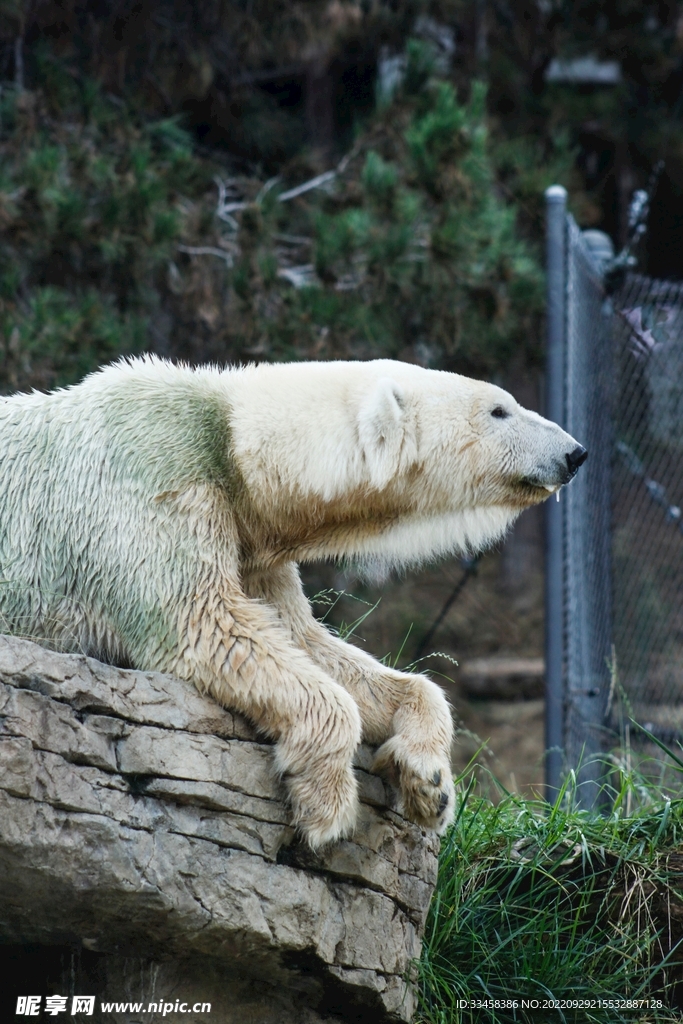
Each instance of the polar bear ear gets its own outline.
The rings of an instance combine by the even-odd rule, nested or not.
[[[399,470],[402,452],[406,438],[406,415],[404,409],[405,403],[403,391],[396,382],[389,378],[379,378],[371,393],[365,397],[361,405],[358,418],[358,429],[361,448],[366,464],[370,472],[371,482],[376,488],[384,487]]]

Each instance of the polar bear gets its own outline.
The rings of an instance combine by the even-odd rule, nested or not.
[[[490,384],[394,361],[303,363],[192,369],[149,356],[119,362],[64,390],[0,399],[0,627],[123,665],[178,675],[247,717],[275,742],[275,764],[287,784],[295,822],[314,849],[352,831],[358,804],[352,757],[361,738],[378,747],[375,768],[394,775],[405,816],[442,832],[453,816],[454,795],[450,765],[452,717],[440,687],[424,676],[392,670],[333,635],[314,618],[300,584],[297,562],[345,557],[387,568],[480,548],[500,538],[519,513],[567,484],[585,457],[584,449],[558,426],[519,406],[507,392]]]

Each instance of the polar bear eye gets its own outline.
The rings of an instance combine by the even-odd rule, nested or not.
[[[505,409],[501,406],[495,406],[491,413],[492,417],[500,419],[505,419],[509,417],[510,413]]]

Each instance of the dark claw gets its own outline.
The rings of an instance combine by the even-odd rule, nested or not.
[[[431,781],[433,786],[438,787],[441,781],[441,771],[437,770],[434,774]]]
[[[439,804],[438,814],[441,815],[445,810],[447,806],[449,798],[446,791],[442,792]]]

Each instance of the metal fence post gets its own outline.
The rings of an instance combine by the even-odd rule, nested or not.
[[[605,803],[605,721],[610,683],[610,661],[612,637],[611,548],[612,402],[613,380],[610,319],[600,264],[595,257],[593,233],[586,238],[571,217],[567,217],[566,254],[567,270],[565,322],[565,429],[587,447],[590,453],[585,472],[567,489],[563,499],[564,631],[564,753],[567,767],[575,770],[575,801],[587,810],[600,811]]]
[[[563,761],[564,733],[563,654],[564,617],[563,612],[563,537],[562,524],[563,506],[552,499],[546,502],[545,630],[546,709],[545,714],[546,776],[546,798],[553,802],[559,788]],[[565,421],[564,380],[566,318],[565,300],[566,260],[566,213],[567,191],[561,186],[551,186],[545,192],[547,223],[546,250],[547,282],[547,353],[546,376],[546,417],[563,426]]]

